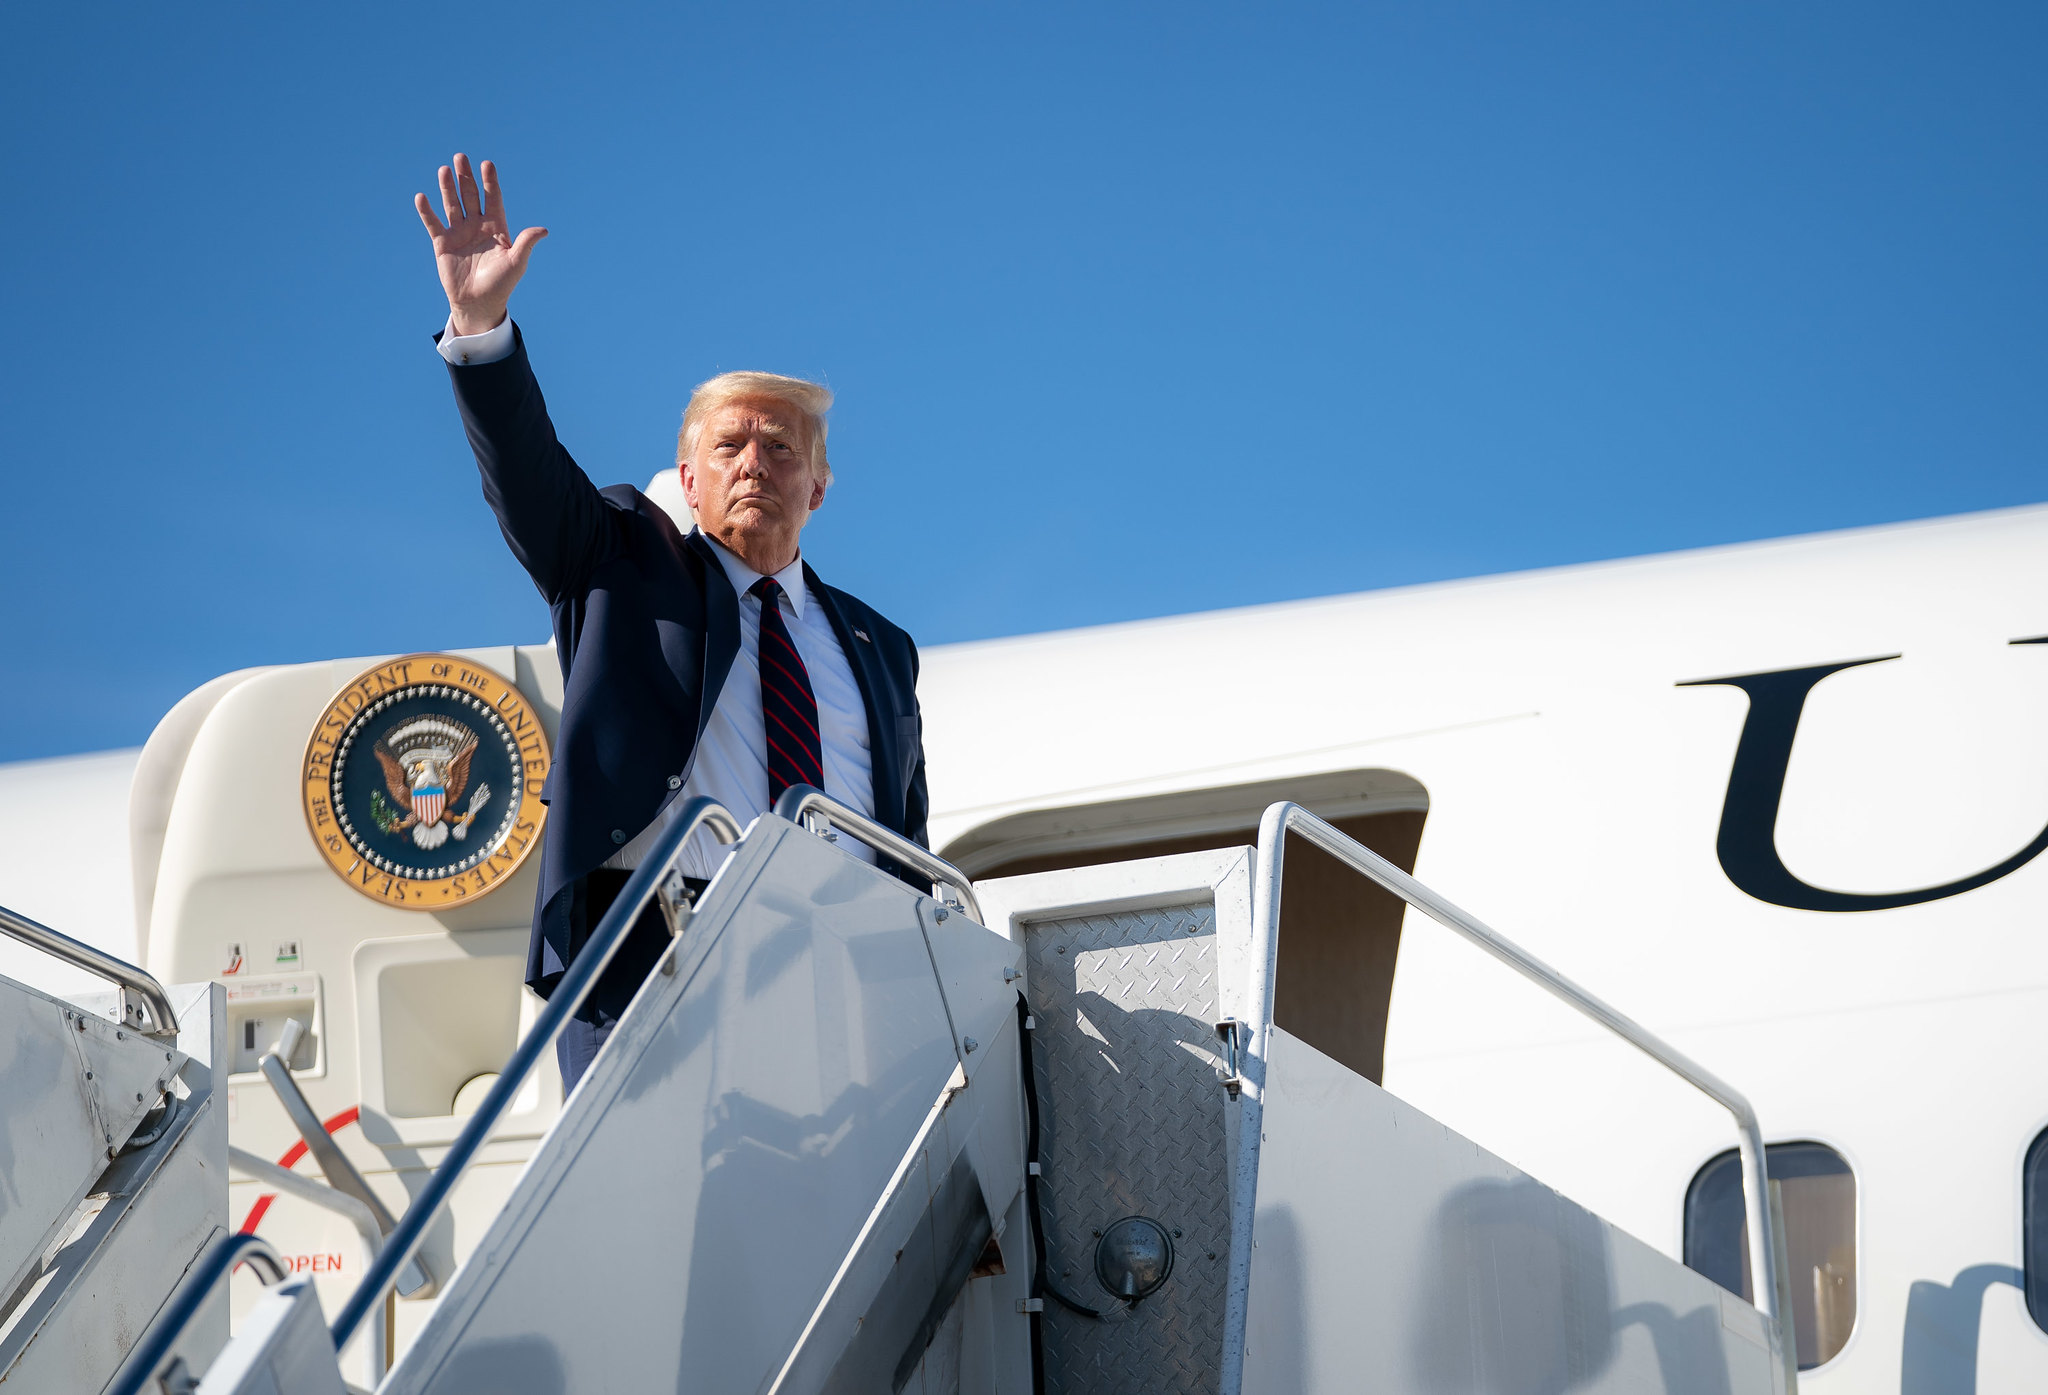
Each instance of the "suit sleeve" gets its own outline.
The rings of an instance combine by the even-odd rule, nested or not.
[[[516,325],[511,355],[491,363],[447,366],[462,419],[480,471],[483,492],[513,553],[551,605],[586,588],[595,568],[623,546],[615,512],[558,440]]]

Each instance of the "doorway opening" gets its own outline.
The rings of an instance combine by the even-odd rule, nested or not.
[[[940,854],[977,880],[1255,844],[1260,816],[1268,805],[1284,799],[1298,803],[1405,871],[1412,874],[1429,805],[1424,786],[1401,772],[1374,768],[1033,811],[990,821],[954,839]],[[1377,1084],[1382,1082],[1387,1018],[1405,903],[1303,840],[1290,838],[1285,854],[1275,996],[1276,1024]]]

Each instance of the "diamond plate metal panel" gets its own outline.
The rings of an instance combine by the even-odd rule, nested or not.
[[[1219,1383],[1230,1221],[1225,1133],[1226,1094],[1219,1081],[1214,1022],[1218,1014],[1215,907],[1204,902],[1136,912],[1026,923],[1025,928],[1043,1137],[1041,1194],[1046,1212],[1048,1265],[1069,1294],[1107,1306],[1110,1300],[1093,1273],[1096,1238],[1110,1223],[1129,1215],[1149,1215],[1175,1234],[1176,1262],[1171,1279],[1123,1324],[1099,1324],[1048,1302],[1042,1326],[1047,1395],[1136,1395],[1140,1392],[1215,1392]]]

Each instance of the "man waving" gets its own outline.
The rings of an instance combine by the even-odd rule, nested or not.
[[[508,303],[545,228],[510,234],[494,165],[458,155],[439,171],[440,217],[425,194],[416,197],[451,311],[439,341],[489,503],[513,552],[549,604],[565,689],[525,982],[544,997],[552,990],[667,818],[690,795],[712,796],[747,824],[792,784],[808,783],[924,845],[928,804],[917,694],[918,653],[908,635],[856,598],[823,584],[800,556],[799,536],[833,481],[825,444],[831,391],[816,383],[760,372],[725,373],[695,388],[683,416],[675,460],[698,526],[682,535],[666,512],[628,484],[598,489],[558,441]],[[668,943],[659,914],[644,914],[557,1046],[565,1087],[572,1089]],[[703,837],[684,852],[682,866],[700,888],[716,861]]]

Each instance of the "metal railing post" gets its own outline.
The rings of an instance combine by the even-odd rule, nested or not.
[[[331,1188],[354,1199],[372,1217],[380,1237],[389,1236],[397,1222],[323,1124],[293,1078],[287,1062],[305,1031],[299,1019],[289,1017],[278,1041],[259,1058],[259,1068]],[[401,1268],[396,1282],[399,1293],[409,1297],[418,1294],[434,1281],[426,1266],[415,1255]]]
[[[10,910],[0,906],[0,932],[96,976],[114,982],[120,990],[121,1014],[125,1026],[151,1036],[170,1038],[179,1034],[175,1012],[162,985],[144,970]]]
[[[343,1217],[355,1228],[363,1245],[365,1268],[373,1264],[381,1248],[384,1230],[369,1208],[357,1197],[297,1173],[230,1144],[228,1155],[230,1170]],[[372,1386],[382,1379],[390,1363],[382,1324],[372,1324],[369,1358]]]
[[[936,890],[950,889],[958,895],[958,906],[978,923],[985,923],[969,877],[959,869],[923,847],[865,815],[833,799],[812,785],[793,785],[775,802],[774,815],[807,828],[813,815],[823,815],[828,829],[844,830],[870,848],[932,879]]]
[[[1254,886],[1254,942],[1266,946],[1264,961],[1252,964],[1251,1002],[1265,1015],[1272,1000],[1286,833],[1297,834],[1467,940],[1655,1060],[1729,1111],[1736,1125],[1742,1166],[1751,1284],[1756,1306],[1768,1319],[1776,1357],[1793,1373],[1797,1371],[1786,1355],[1791,1338],[1788,1313],[1781,1312],[1777,1228],[1773,1223],[1763,1135],[1753,1107],[1740,1092],[1600,999],[1317,816],[1295,804],[1283,801],[1269,807],[1261,819]],[[1262,1099],[1270,1022],[1256,1022],[1246,1065],[1247,1087],[1255,1101]]]
[[[106,1388],[105,1395],[156,1395],[149,1388],[180,1338],[212,1296],[213,1291],[240,1263],[248,1263],[267,1286],[282,1282],[290,1275],[276,1252],[267,1242],[252,1234],[236,1234],[219,1241],[198,1262],[172,1294],[146,1333],[141,1337]]]
[[[556,986],[543,1009],[502,1070],[496,1083],[388,1237],[377,1260],[346,1302],[330,1328],[337,1351],[345,1347],[424,1239],[424,1234],[540,1059],[594,987],[690,837],[706,826],[726,844],[739,840],[742,831],[732,813],[711,799],[694,797],[661,832],[647,858],[633,873]]]

